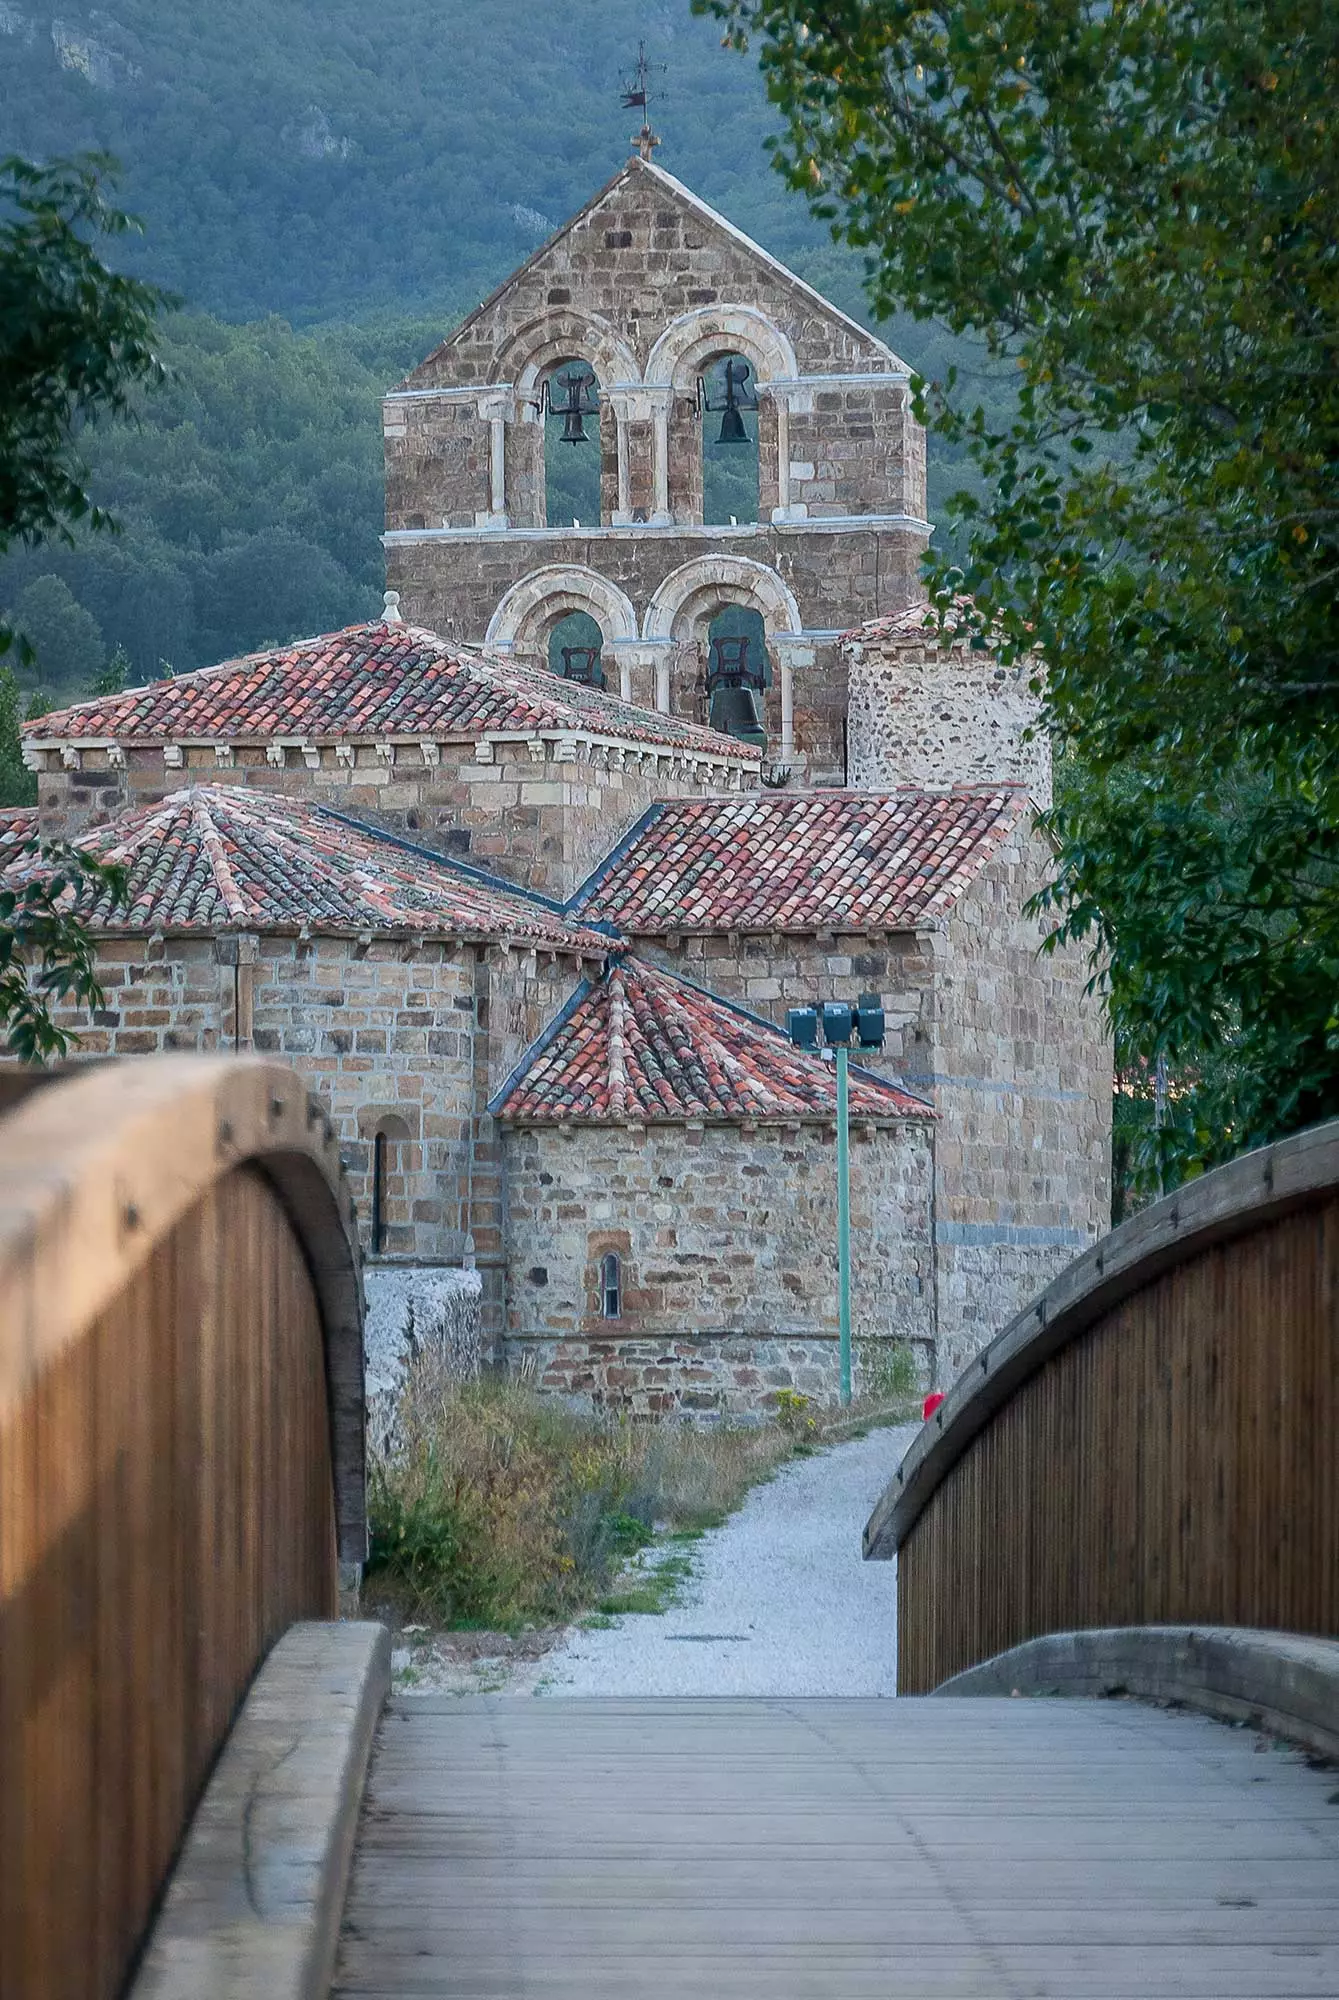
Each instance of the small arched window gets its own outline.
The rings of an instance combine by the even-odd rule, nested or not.
[[[622,1279],[620,1258],[615,1252],[605,1253],[601,1263],[602,1315],[607,1319],[617,1319],[622,1317]]]
[[[391,1212],[398,1196],[399,1204],[403,1208],[404,1183],[403,1141],[409,1138],[408,1127],[401,1118],[391,1115],[381,1119],[373,1135],[371,1171],[371,1253],[375,1256],[383,1254],[387,1248],[394,1219]]]

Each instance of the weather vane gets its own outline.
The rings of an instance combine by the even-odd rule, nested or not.
[[[640,108],[643,112],[642,128],[632,141],[643,161],[650,162],[654,149],[662,143],[650,125],[650,78],[652,67],[647,61],[644,41],[639,41],[637,60],[633,75],[623,83],[622,108]]]

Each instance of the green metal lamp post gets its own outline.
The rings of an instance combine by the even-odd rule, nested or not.
[[[848,1406],[852,1393],[850,1282],[849,1115],[849,1050],[853,1035],[862,1049],[878,1049],[885,1040],[885,1018],[878,994],[863,993],[855,1007],[843,1002],[826,1002],[822,1006],[791,1009],[788,1013],[788,1031],[795,1047],[818,1054],[818,1030],[821,1017],[824,1041],[833,1050],[836,1068],[837,1122],[839,1327],[840,1402]]]

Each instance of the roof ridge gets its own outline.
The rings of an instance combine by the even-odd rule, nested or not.
[[[611,1115],[622,1117],[627,1109],[627,1076],[625,1058],[625,996],[621,967],[613,966],[609,974],[608,1080]]]
[[[197,790],[192,792],[189,810],[193,824],[198,826],[205,856],[229,916],[237,922],[253,917],[254,905],[245,895],[238,884],[224,851],[224,841],[209,809],[208,799]]]

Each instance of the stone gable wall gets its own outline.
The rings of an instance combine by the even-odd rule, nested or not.
[[[1024,904],[1048,876],[1052,850],[1041,835],[1020,828],[959,902],[938,956],[934,1006],[933,1089],[941,1120],[936,1134],[942,1380],[946,1383],[1065,1266],[1110,1226],[1111,1045],[1098,1002],[1083,995],[1089,972],[1084,951],[1073,947],[1038,957],[1045,925],[1023,915]]]
[[[559,315],[596,316],[623,337],[643,368],[659,332],[679,315],[719,304],[757,304],[785,331],[805,372],[859,371],[888,365],[879,343],[822,302],[655,174],[644,173],[633,169],[499,288],[492,298],[406,379],[411,387],[511,380],[507,365],[518,333]]]
[[[791,1128],[577,1127],[568,1135],[542,1128],[504,1129],[508,1239],[505,1352],[510,1364],[549,1388],[632,1414],[762,1412],[786,1388],[834,1402],[838,1388],[835,1140],[831,1128],[805,1125]],[[852,1143],[853,1343],[858,1366],[873,1383],[894,1342],[906,1342],[922,1368],[932,1350],[931,1147],[925,1126],[855,1132]],[[601,1317],[600,1260],[611,1249],[622,1261],[624,1312],[617,1322]]]
[[[881,791],[907,785],[942,787],[1005,781],[1024,784],[1038,805],[1049,808],[1052,798],[1051,741],[1042,726],[1040,701],[1029,687],[1031,667],[1004,669],[990,651],[975,652],[963,644],[942,650],[928,633],[923,639],[879,640],[855,632],[842,646],[849,665],[849,783],[855,787]]]

